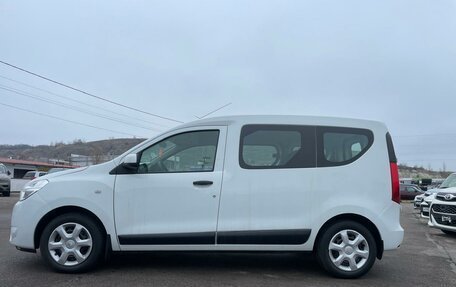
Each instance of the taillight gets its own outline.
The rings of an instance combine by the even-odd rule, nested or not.
[[[390,165],[391,178],[392,188],[392,200],[400,204],[401,199],[400,201],[399,181],[399,176],[397,163],[391,162]]]
[[[391,136],[389,133],[386,133],[386,138],[390,167],[392,195],[392,200],[397,203],[400,204],[400,194],[399,175],[397,161]]]

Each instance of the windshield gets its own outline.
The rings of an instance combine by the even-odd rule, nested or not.
[[[452,187],[456,187],[456,174],[452,174],[441,184],[440,189],[448,188]]]
[[[2,165],[0,165],[0,174],[6,174],[7,172],[6,167],[5,167]]]
[[[35,176],[35,171],[30,171],[26,173],[23,177],[23,179],[33,179]]]

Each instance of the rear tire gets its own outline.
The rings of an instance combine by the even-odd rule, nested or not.
[[[44,229],[41,235],[40,242],[40,252],[43,259],[51,268],[59,272],[68,273],[78,273],[85,272],[94,268],[100,263],[103,258],[104,252],[105,237],[101,228],[94,220],[87,216],[74,213],[67,213],[59,216],[52,220]]]
[[[377,254],[377,247],[375,239],[369,230],[358,222],[352,221],[339,221],[329,227],[324,231],[317,244],[317,251],[316,253],[318,261],[325,270],[333,276],[347,279],[360,277],[368,272],[374,264]]]
[[[449,235],[456,236],[456,232],[454,231],[445,230],[441,229],[442,232]]]

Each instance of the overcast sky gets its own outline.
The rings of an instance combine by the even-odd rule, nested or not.
[[[233,104],[213,115],[252,114],[288,114],[334,116],[371,119],[385,122],[391,130],[400,162],[442,169],[444,161],[448,169],[456,170],[456,1],[445,0],[321,1],[232,1],[36,1],[0,0],[0,60],[7,62],[100,96],[156,114],[187,122],[227,103]],[[0,144],[47,144],[58,141],[68,142],[78,138],[88,141],[116,137],[150,137],[177,123],[124,109],[53,84],[0,64],[0,103],[111,130],[107,131],[65,122],[0,105]],[[132,126],[83,113],[78,109],[129,122]],[[67,104],[68,108],[34,99],[30,96]],[[4,77],[43,89],[39,90],[8,80]],[[91,106],[69,101],[68,97]],[[29,97],[5,90],[12,89]]]

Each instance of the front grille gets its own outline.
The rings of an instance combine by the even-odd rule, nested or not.
[[[434,212],[450,214],[455,214],[456,216],[456,205],[450,205],[438,204],[434,204],[432,205],[432,209]]]

